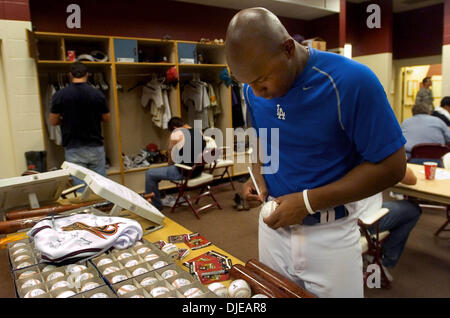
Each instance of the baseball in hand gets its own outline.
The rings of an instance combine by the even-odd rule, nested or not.
[[[278,206],[278,203],[272,200],[265,203],[264,204],[261,209],[260,212],[263,218],[267,218],[268,217],[273,213]]]

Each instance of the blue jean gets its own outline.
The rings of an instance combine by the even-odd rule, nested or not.
[[[381,252],[383,259],[383,265],[387,267],[394,267],[397,263],[403,251],[410,233],[417,222],[421,214],[421,208],[415,203],[405,200],[399,200],[395,201],[387,201],[383,203],[383,207],[389,209],[389,213],[379,220],[379,233],[388,230],[390,234],[383,244]],[[369,231],[374,234],[377,228],[373,227]]]
[[[155,168],[147,170],[145,178],[145,191],[148,195],[148,193],[154,192],[155,196],[152,203],[156,208],[160,210],[162,209],[161,196],[158,187],[159,182],[162,180],[170,180],[174,181],[183,179],[182,175],[178,168],[174,165],[170,165],[166,167]]]
[[[89,147],[67,148],[65,150],[65,160],[69,162],[74,163],[89,169],[101,175],[106,177],[106,164],[104,146],[99,146],[97,147]],[[74,185],[83,184],[85,183],[83,181],[73,176]],[[78,192],[80,192],[85,188],[81,188]]]
[[[436,162],[438,165],[438,167],[443,167],[443,163],[441,159],[436,159],[418,158],[412,158],[407,161],[410,163],[422,165],[425,163],[423,162]]]

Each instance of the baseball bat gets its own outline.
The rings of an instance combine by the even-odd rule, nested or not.
[[[0,222],[0,234],[7,234],[14,233],[20,230],[32,227],[45,217],[50,214],[54,214],[56,212],[48,211],[47,210],[46,214],[38,216],[27,218],[13,220],[9,220]],[[109,206],[113,204],[107,201],[105,201],[96,204],[92,204],[91,207],[95,207],[99,208]],[[74,205],[68,205],[74,210]],[[144,195],[144,198],[149,198],[147,194],[147,196]],[[29,210],[28,212],[33,212],[33,210]]]
[[[296,298],[315,298],[315,296],[310,293],[293,282],[287,278],[281,275],[267,266],[260,262],[254,259],[250,259],[246,264],[245,267],[249,270],[255,273],[271,283],[276,286],[283,292],[291,297]]]
[[[245,280],[251,287],[253,294],[263,294],[271,298],[293,298],[286,294],[274,285],[255,273],[246,268],[243,265],[235,264],[230,271],[230,275],[232,278]]]
[[[24,219],[5,221],[0,222],[0,234],[7,234],[14,233],[20,230],[33,227],[35,225],[41,220],[44,218],[43,217],[36,217]]]
[[[57,206],[51,206],[40,208],[28,210],[19,210],[13,211],[6,213],[6,218],[10,221],[41,216],[45,216],[51,214],[59,213],[79,208],[84,207],[91,207],[100,209],[102,208],[106,208],[112,205],[109,201],[103,201],[105,202],[97,203],[87,202],[76,204],[63,205]]]

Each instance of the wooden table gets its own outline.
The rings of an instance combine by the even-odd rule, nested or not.
[[[420,199],[422,199],[447,205],[447,220],[435,234],[436,235],[445,230],[445,228],[450,221],[450,179],[440,180],[436,179],[430,180],[425,179],[424,169],[424,165],[410,164],[408,163],[407,167],[413,170],[417,178],[417,183],[414,185],[407,185],[399,183],[390,189],[391,191]],[[450,173],[450,169],[436,168],[439,170],[444,170]]]

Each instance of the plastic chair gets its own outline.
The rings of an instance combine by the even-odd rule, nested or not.
[[[367,214],[362,215],[358,220],[358,224],[360,228],[361,235],[360,239],[360,243],[362,250],[362,255],[369,255],[374,259],[369,263],[373,264],[377,264],[380,268],[382,287],[386,288],[390,288],[390,282],[385,273],[382,265],[381,248],[383,243],[389,235],[391,233],[388,231],[384,231],[380,233],[378,225],[381,218],[386,215],[390,211],[386,208],[382,208],[377,211],[373,213]],[[376,230],[374,234],[373,234],[368,230],[374,226],[375,226]],[[365,281],[366,280],[367,276],[364,276]]]
[[[185,202],[180,202],[181,198],[183,198],[195,216],[200,220],[199,213],[206,209],[216,206],[220,209],[222,209],[212,193],[210,184],[215,180],[211,170],[211,173],[202,172],[199,176],[192,178],[192,174],[197,167],[206,167],[205,157],[214,157],[215,153],[215,149],[205,149],[202,155],[199,163],[196,163],[192,166],[181,164],[176,164],[174,165],[181,169],[184,179],[170,182],[175,184],[178,190],[178,196],[170,212],[174,212],[175,208],[180,206]],[[213,202],[199,208],[195,208],[193,202],[195,199],[195,204],[198,204],[199,200],[206,196],[212,198]],[[186,194],[187,190],[201,189],[198,195],[192,198]]]

